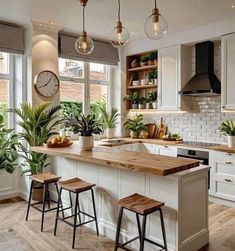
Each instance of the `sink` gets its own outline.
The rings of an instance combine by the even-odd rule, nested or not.
[[[126,142],[126,140],[118,139],[112,139],[108,140],[104,140],[103,139],[102,144],[120,144]]]

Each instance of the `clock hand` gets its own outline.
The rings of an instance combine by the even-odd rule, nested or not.
[[[48,82],[41,87],[43,87],[47,86],[50,82],[52,78],[52,76],[51,76]]]

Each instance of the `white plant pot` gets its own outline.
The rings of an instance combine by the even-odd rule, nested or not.
[[[157,102],[152,102],[153,109],[157,109]]]
[[[87,151],[91,151],[94,146],[94,137],[92,136],[80,136],[79,143],[79,147],[80,145],[81,150]]]
[[[235,147],[235,136],[228,136],[228,147],[233,148],[231,147]]]
[[[114,128],[106,128],[106,135],[107,139],[111,139],[114,138]]]

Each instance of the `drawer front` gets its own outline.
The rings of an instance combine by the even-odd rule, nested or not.
[[[216,162],[234,162],[235,164],[235,154],[228,153],[215,151],[212,154],[212,159]]]
[[[168,156],[177,157],[177,148],[173,147],[165,146],[161,147],[159,147],[159,154],[161,155]]]
[[[235,175],[235,162],[225,161],[227,162],[215,162],[215,174],[220,174],[231,175]]]

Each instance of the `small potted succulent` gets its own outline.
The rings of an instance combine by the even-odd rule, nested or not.
[[[157,92],[156,91],[154,92],[148,93],[148,98],[152,104],[153,109],[157,109]]]
[[[145,97],[141,97],[139,100],[138,107],[138,109],[145,109],[146,107],[146,98]]]
[[[120,114],[118,113],[118,109],[113,107],[110,114],[105,110],[107,109],[100,108],[101,114],[101,122],[106,130],[106,135],[107,139],[110,139],[114,137],[114,129],[116,126],[118,122],[117,123],[117,119]]]
[[[140,61],[140,65],[141,67],[149,65],[148,64],[149,57],[147,56],[141,56]]]
[[[223,122],[220,126],[219,129],[224,136],[225,134],[228,138],[228,147],[235,147],[235,123],[232,121],[227,121]]]
[[[88,151],[92,150],[94,146],[94,139],[93,135],[101,134],[103,131],[101,123],[95,119],[95,115],[94,114],[90,114],[86,116],[82,114],[83,115],[76,115],[75,117],[69,118],[68,124],[70,125],[73,130],[74,133],[79,133],[80,137],[79,142],[81,150]]]
[[[140,99],[138,92],[134,91],[136,92],[134,92],[130,94],[125,97],[124,96],[124,101],[130,101],[132,104],[132,109],[137,109],[138,107],[138,103]]]
[[[135,68],[139,67],[139,60],[137,59],[133,59],[131,63],[131,68]]]
[[[124,128],[128,130],[130,130],[130,137],[133,138],[138,138],[140,132],[143,131],[147,131],[147,129],[143,122],[143,114],[137,114],[133,119],[129,118],[127,120],[124,124]]]

